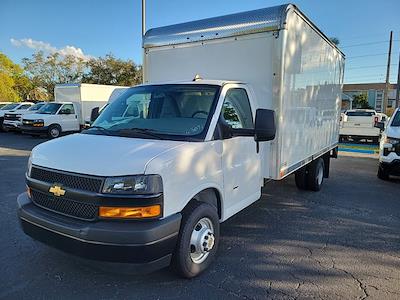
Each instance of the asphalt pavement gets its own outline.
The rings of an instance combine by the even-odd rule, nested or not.
[[[24,175],[30,150],[45,139],[0,132],[0,190],[1,200],[0,241],[0,299],[86,299],[90,298],[119,299],[308,299],[400,299],[400,179],[393,179],[387,182],[376,179],[377,159],[345,156],[331,162],[331,178],[326,180],[321,192],[306,192],[297,190],[292,176],[282,181],[268,183],[264,189],[262,198],[254,204],[221,225],[221,241],[217,259],[210,269],[199,277],[191,280],[180,279],[167,269],[145,275],[134,274],[134,267],[127,265],[102,263],[81,259],[50,248],[29,238],[20,229],[16,215],[16,196],[25,190]]]

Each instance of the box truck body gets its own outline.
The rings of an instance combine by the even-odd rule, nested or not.
[[[344,65],[344,55],[299,11],[288,6],[281,6],[269,11],[261,10],[249,14],[234,15],[219,19],[212,23],[205,20],[150,30],[144,40],[144,73],[145,83],[154,83],[186,80],[198,74],[205,79],[221,79],[239,81],[248,85],[254,94],[253,107],[271,109],[275,111],[277,120],[277,137],[273,142],[263,145],[263,174],[265,178],[279,179],[310,161],[313,157],[334,148],[338,141],[340,112]]]
[[[296,184],[300,189],[318,191],[329,174],[330,156],[335,156],[339,133],[340,98],[345,56],[294,5],[283,5],[270,8],[148,30],[143,40],[144,54],[144,84],[129,89],[107,106],[90,128],[84,132],[37,146],[32,152],[28,165],[27,179],[28,193],[21,194],[18,199],[20,221],[25,232],[35,238],[68,252],[87,257],[112,261],[128,261],[148,270],[160,268],[172,263],[179,274],[185,277],[195,277],[211,264],[218,248],[219,224],[260,198],[264,179],[281,179],[295,171]],[[44,216],[43,210],[52,211]]]

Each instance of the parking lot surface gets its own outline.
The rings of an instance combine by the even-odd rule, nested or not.
[[[62,253],[30,239],[20,229],[16,215],[16,196],[25,190],[24,175],[30,150],[43,139],[0,132],[1,207],[0,230],[1,245],[0,250],[1,278],[0,283],[0,299],[43,298],[84,299],[91,298],[174,299],[331,299],[400,299],[400,178],[385,182],[376,178],[377,159],[342,156],[331,163],[331,178],[326,180],[321,192],[304,192],[297,190],[292,176],[280,182],[271,182],[267,184],[259,201],[221,225],[221,242],[217,259],[210,269],[199,277],[191,280],[180,279],[166,269],[147,275],[136,275],[132,266],[101,263],[82,259]]]

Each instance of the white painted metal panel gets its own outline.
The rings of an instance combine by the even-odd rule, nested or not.
[[[286,28],[282,33],[283,50],[283,68],[280,104],[276,109],[278,121],[278,139],[275,144],[278,155],[277,166],[272,170],[276,173],[271,176],[278,179],[293,171],[301,165],[302,161],[319,154],[326,149],[333,146],[338,142],[342,84],[344,64],[343,56],[338,50],[334,48],[295,10],[290,10],[287,15]]]

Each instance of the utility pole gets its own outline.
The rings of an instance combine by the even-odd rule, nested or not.
[[[400,51],[399,54],[399,58],[398,73],[397,80],[396,97],[396,102],[395,104],[396,108],[400,107],[400,94],[399,96],[400,92]]]
[[[387,110],[388,102],[388,95],[389,81],[390,71],[391,55],[392,47],[393,31],[390,31],[389,49],[388,56],[387,70],[386,77],[385,87],[383,103],[383,107],[382,112],[386,114]]]
[[[142,0],[142,38],[145,34],[146,30],[146,0]]]

